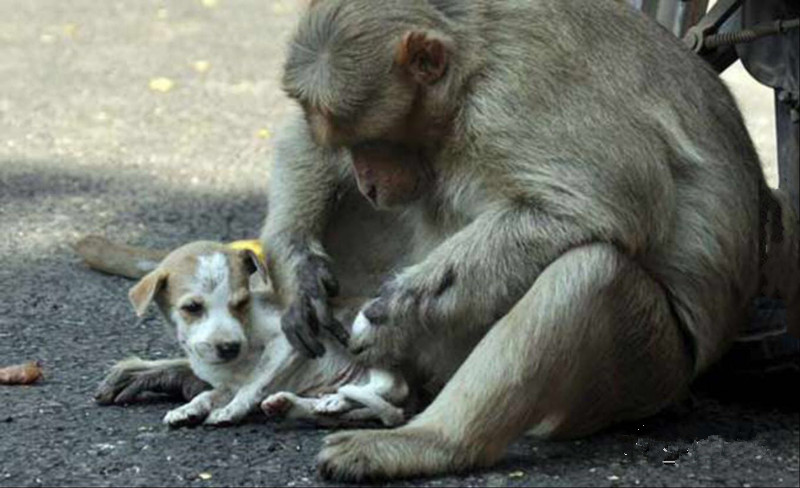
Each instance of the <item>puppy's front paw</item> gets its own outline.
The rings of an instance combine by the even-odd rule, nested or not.
[[[212,411],[205,420],[203,424],[219,427],[230,426],[238,423],[247,416],[248,410],[232,403],[223,408]]]
[[[191,403],[170,411],[164,416],[163,423],[172,428],[177,428],[185,426],[191,426],[200,424],[205,418],[207,413],[196,408]]]
[[[296,397],[294,394],[287,392],[281,392],[271,395],[261,403],[260,407],[267,417],[285,417],[294,405]]]

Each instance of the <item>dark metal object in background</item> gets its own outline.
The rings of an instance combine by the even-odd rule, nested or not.
[[[759,82],[775,90],[780,187],[790,195],[796,210],[800,212],[800,74],[800,2],[791,0],[720,0],[697,24],[689,29],[684,38],[688,47],[708,61],[718,72],[722,72],[737,59],[741,59],[746,70]],[[681,0],[667,0],[675,3]]]
[[[708,0],[629,0],[632,5],[660,23],[663,26],[671,31],[675,35],[680,38],[685,34],[689,27],[694,25],[703,17],[707,10]]]
[[[711,36],[720,36],[731,35],[741,29],[741,5],[744,0],[719,0],[706,15],[701,18],[698,23],[691,27],[683,37],[684,43],[691,49],[705,59],[720,73],[734,63],[738,58],[735,46],[730,44],[708,45],[706,41]]]
[[[800,211],[800,29],[792,28],[780,34],[762,38],[748,43],[737,44],[736,49],[744,66],[751,75],[761,83],[775,89],[780,187],[790,195],[796,210]],[[746,0],[742,9],[742,22],[745,29],[755,26],[771,24],[777,20],[798,22],[800,18],[800,1],[782,0]]]

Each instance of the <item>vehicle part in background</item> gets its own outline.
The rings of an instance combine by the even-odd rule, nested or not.
[[[790,195],[796,210],[800,213],[800,28],[795,27],[777,35],[761,38],[751,42],[736,45],[737,52],[746,70],[759,82],[775,89],[780,187]],[[774,24],[778,21],[783,21],[784,27],[789,25],[800,26],[800,2],[789,0],[746,0],[742,9],[742,24],[746,31],[755,26]]]
[[[680,38],[686,33],[690,26],[695,25],[704,15],[707,9],[708,4],[708,0],[628,0],[634,7],[642,11],[650,17],[656,20],[675,35]]]
[[[722,44],[711,46],[706,45],[706,39],[710,36],[729,36],[741,29],[741,6],[744,0],[719,0],[698,23],[690,28],[683,37],[684,42],[691,50],[705,58],[720,74],[739,58],[734,45]]]
[[[748,72],[761,83],[776,90],[776,117],[780,187],[789,194],[796,209],[800,213],[800,2],[789,0],[719,0],[709,12],[694,26],[690,28],[684,37],[684,41],[689,48],[703,57],[721,73],[739,57]],[[667,0],[674,4],[681,0]],[[647,12],[647,4],[642,7]],[[640,0],[646,4],[649,0]]]

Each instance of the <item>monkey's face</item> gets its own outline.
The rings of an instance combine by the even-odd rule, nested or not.
[[[401,206],[412,202],[419,198],[429,186],[432,176],[429,165],[424,163],[421,151],[402,145],[386,142],[370,142],[354,146],[350,150],[359,190],[375,207],[381,209]]]
[[[317,144],[327,147],[345,148],[351,153],[359,189],[378,208],[407,204],[419,197],[429,177],[429,166],[422,156],[438,143],[446,128],[441,127],[448,118],[443,100],[447,95],[450,53],[454,48],[452,39],[434,27],[439,17],[437,11],[415,2],[394,2],[388,12],[383,3],[370,0],[329,0],[314,3],[301,22],[293,40],[284,69],[283,88],[304,109],[311,134]]]

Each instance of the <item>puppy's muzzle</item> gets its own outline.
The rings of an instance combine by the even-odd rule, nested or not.
[[[221,359],[225,361],[230,361],[235,359],[239,356],[241,349],[241,343],[237,342],[224,342],[216,345],[216,350],[217,356]]]

